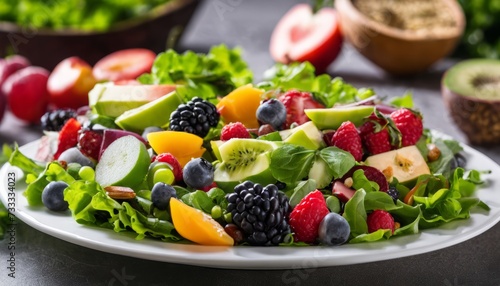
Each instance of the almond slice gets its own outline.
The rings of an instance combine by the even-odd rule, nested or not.
[[[135,192],[130,188],[129,187],[115,186],[108,186],[104,188],[104,189],[108,195],[110,197],[114,199],[126,200],[135,198],[136,196]]]

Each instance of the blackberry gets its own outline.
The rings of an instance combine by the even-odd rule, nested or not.
[[[68,119],[72,118],[76,118],[77,114],[75,110],[71,109],[57,109],[55,110],[46,112],[41,118],[41,125],[43,130],[48,131],[60,131]]]
[[[171,114],[169,124],[169,129],[175,131],[182,131],[194,134],[203,138],[207,135],[211,127],[217,126],[220,116],[215,106],[211,103],[195,96],[193,99],[185,104],[179,105],[177,109]]]
[[[388,195],[392,197],[395,203],[396,203],[397,200],[399,196],[399,192],[395,187],[391,186],[390,186],[387,192]]]
[[[291,232],[288,222],[290,207],[288,199],[284,193],[278,190],[277,185],[270,184],[265,187],[259,184],[250,181],[246,181],[234,187],[234,192],[226,195],[228,203],[227,211],[231,213],[232,217],[232,222],[240,228],[244,232],[245,241],[251,245],[260,245],[264,246],[277,245],[282,242],[287,235]]]

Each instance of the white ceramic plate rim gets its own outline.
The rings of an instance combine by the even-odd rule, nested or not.
[[[487,184],[477,191],[477,196],[491,207],[489,213],[482,211],[472,213],[469,219],[452,222],[442,227],[423,231],[418,234],[393,238],[382,242],[343,245],[336,247],[323,247],[319,246],[303,247],[213,247],[206,246],[167,243],[151,239],[135,240],[132,233],[116,233],[111,230],[80,225],[73,220],[69,212],[62,214],[51,212],[42,207],[35,208],[28,206],[26,199],[22,194],[25,185],[21,183],[16,187],[15,216],[25,223],[42,232],[77,245],[105,252],[150,260],[201,266],[234,269],[292,269],[357,264],[404,257],[421,254],[455,245],[479,235],[494,226],[500,219],[500,166],[484,155],[468,146],[463,145],[468,160],[467,168],[482,170],[491,170],[490,174],[483,176]],[[5,163],[0,172],[0,198],[6,205],[8,196],[7,179],[8,172],[17,172],[17,178],[21,178],[20,170]],[[35,156],[38,140],[21,147],[22,152],[30,156]]]

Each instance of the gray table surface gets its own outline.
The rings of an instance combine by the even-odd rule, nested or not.
[[[445,285],[500,285],[500,225],[495,226],[484,233],[463,243],[432,252],[409,257],[356,265],[303,269],[275,270],[226,270],[150,261],[96,251],[72,244],[38,231],[19,221],[16,230],[16,278],[7,277],[8,241],[0,241],[0,285]],[[275,24],[283,13],[297,1],[274,1],[212,0],[201,5],[181,41],[180,48],[206,51],[213,45],[223,42],[230,46],[239,45],[244,49],[244,54],[258,81],[265,69],[273,64],[268,52],[269,36]],[[465,138],[454,124],[444,108],[440,93],[440,81],[443,71],[453,63],[453,59],[441,61],[426,73],[414,78],[396,79],[389,77],[346,44],[338,60],[331,65],[328,71],[331,75],[339,76],[358,87],[373,87],[378,94],[389,97],[401,95],[407,90],[412,90],[416,104],[424,116],[426,126],[444,132],[466,143]],[[36,139],[42,134],[38,127],[25,125],[8,114],[0,126],[0,142],[16,142],[23,144]],[[476,148],[500,164],[500,148]]]

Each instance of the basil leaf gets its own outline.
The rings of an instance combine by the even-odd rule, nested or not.
[[[294,185],[308,175],[314,161],[315,151],[307,149],[301,146],[290,144],[284,144],[271,152],[271,161],[270,166],[273,177],[286,184]]]
[[[290,197],[289,202],[290,206],[295,207],[306,195],[315,190],[316,190],[316,182],[311,179],[307,179],[309,180],[299,182],[297,186],[295,187],[291,196]]]
[[[356,162],[352,154],[337,147],[332,146],[330,147],[324,148],[319,151],[319,155],[327,164],[333,173],[333,178],[340,178],[344,176],[356,163]]]

